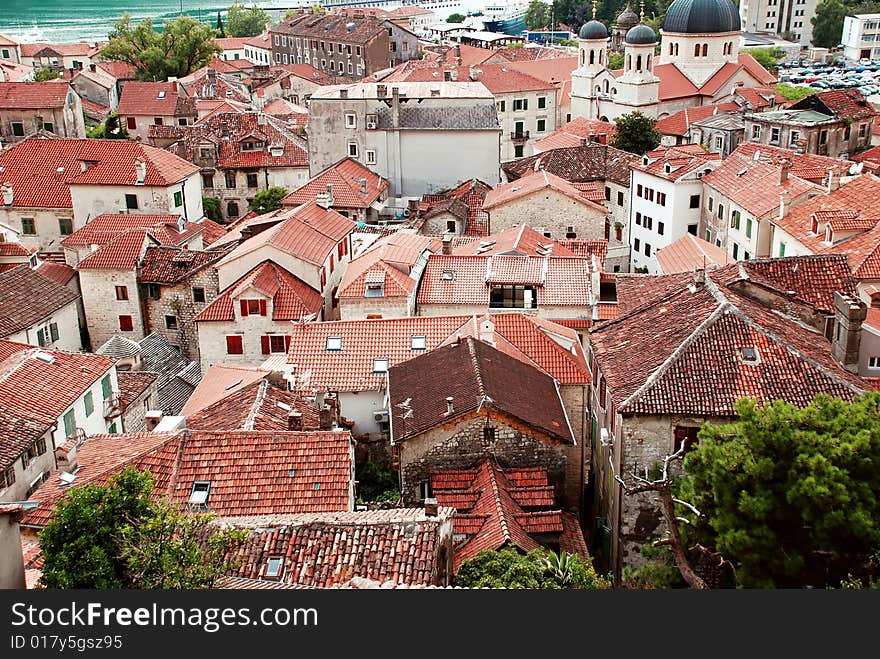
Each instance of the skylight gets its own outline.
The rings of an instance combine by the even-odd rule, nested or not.
[[[331,351],[340,351],[342,347],[342,337],[327,337],[326,342],[326,350]]]
[[[163,90],[158,92],[158,99],[164,99],[166,96],[166,91]]]
[[[758,360],[758,355],[757,348],[751,346],[747,347],[743,347],[741,350],[741,355],[744,362],[749,363],[756,363]]]
[[[280,557],[270,557],[267,562],[267,565],[265,573],[265,577],[276,577],[280,576],[282,566],[283,562]]]
[[[426,350],[426,336],[411,336],[411,350]]]
[[[191,495],[189,499],[189,505],[195,505],[202,506],[206,504],[208,499],[210,488],[210,481],[194,481]]]
[[[389,364],[389,360],[386,358],[374,358],[373,371],[375,373],[384,373],[388,371]]]

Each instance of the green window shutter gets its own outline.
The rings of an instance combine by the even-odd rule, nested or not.
[[[37,331],[37,341],[39,346],[41,347],[45,346],[47,342],[45,336],[45,332],[42,328]]]
[[[101,380],[102,393],[104,400],[109,399],[111,394],[111,387],[110,376],[108,375]]]
[[[52,342],[58,341],[59,337],[58,327],[57,323],[50,323],[50,334]]]
[[[94,406],[93,395],[91,391],[90,391],[85,395],[84,400],[85,412],[87,417],[91,415],[94,410]]]
[[[116,422],[112,422],[108,428],[108,433],[111,434],[115,434],[117,433],[117,429]]]
[[[68,437],[74,434],[76,429],[76,424],[75,413],[73,409],[70,409],[64,414],[63,419],[65,434]]]

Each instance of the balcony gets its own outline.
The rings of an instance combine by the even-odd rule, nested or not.
[[[108,420],[122,415],[121,401],[119,392],[113,392],[104,402],[104,407],[103,414],[105,419]]]
[[[511,131],[510,136],[511,141],[517,142],[520,141],[527,141],[529,138],[529,130],[523,131]]]

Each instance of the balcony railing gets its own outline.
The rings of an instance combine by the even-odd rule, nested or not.
[[[510,139],[514,141],[524,141],[529,139],[529,130],[523,131],[512,131],[510,134]]]

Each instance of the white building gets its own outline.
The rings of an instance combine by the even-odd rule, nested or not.
[[[632,166],[630,217],[628,234],[630,239],[632,269],[646,269],[647,273],[656,274],[660,271],[655,252],[689,233],[697,236],[700,226],[703,191],[702,177],[713,170],[720,160],[717,154],[706,154],[699,145],[685,145],[680,147],[662,148],[645,154],[641,162]]]
[[[0,273],[0,337],[8,340],[40,347],[50,347],[57,350],[76,351],[81,349],[82,345],[79,328],[78,295],[70,289],[47,278],[23,264]]]
[[[740,0],[739,12],[742,26],[745,31],[756,33],[768,33],[783,36],[788,39],[798,42],[803,46],[810,46],[812,39],[812,25],[810,20],[815,14],[819,0]]]
[[[847,59],[857,61],[864,58],[869,59],[875,59],[880,58],[880,13],[861,14],[845,16],[841,39],[844,55]]]
[[[312,176],[348,157],[356,159],[389,181],[391,197],[412,197],[453,187],[466,180],[477,178],[495,186],[500,178],[499,141],[501,131],[493,95],[482,84],[471,82],[440,82],[366,83],[325,87],[312,94],[309,104],[309,165]]]

